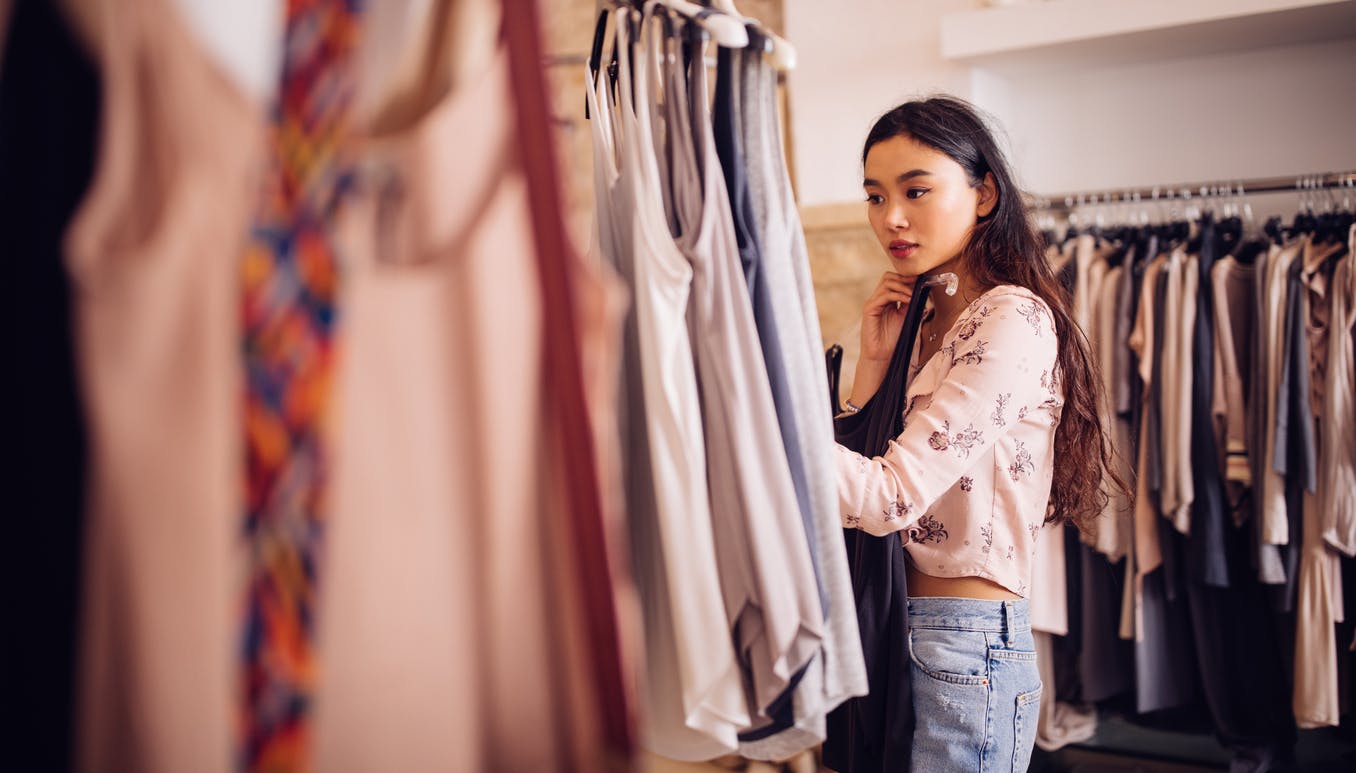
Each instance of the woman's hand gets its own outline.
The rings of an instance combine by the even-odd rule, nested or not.
[[[900,336],[904,319],[917,277],[909,277],[893,272],[886,272],[875,290],[865,304],[861,329],[861,344],[849,401],[849,410],[864,407],[882,383]]]
[[[908,277],[895,272],[885,272],[880,282],[865,304],[861,329],[860,359],[888,362],[892,356],[900,336],[903,322],[917,277]]]

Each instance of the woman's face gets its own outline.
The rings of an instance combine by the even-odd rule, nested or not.
[[[915,276],[932,273],[940,267],[955,271],[951,263],[960,253],[978,219],[991,211],[996,200],[993,178],[990,174],[979,188],[972,188],[962,167],[950,157],[907,136],[896,136],[874,144],[866,155],[864,182],[869,222],[897,272],[905,276]]]

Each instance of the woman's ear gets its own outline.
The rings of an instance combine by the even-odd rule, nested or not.
[[[977,213],[978,218],[986,218],[992,213],[998,202],[998,195],[995,178],[992,172],[987,172],[983,181],[978,188]]]

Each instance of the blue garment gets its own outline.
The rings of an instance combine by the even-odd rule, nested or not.
[[[1217,449],[1212,402],[1214,370],[1214,296],[1210,274],[1218,252],[1216,229],[1209,213],[1200,218],[1200,247],[1197,259],[1198,281],[1193,337],[1191,404],[1192,408],[1191,459],[1195,496],[1191,511],[1190,557],[1195,569],[1207,586],[1224,588],[1231,586],[1231,569],[1226,532],[1228,519],[1224,486],[1218,459],[1222,458]],[[1242,574],[1242,567],[1234,566],[1233,571]]]
[[[717,78],[712,107],[712,127],[718,155],[729,194],[736,238],[781,435],[808,544],[821,605],[827,614],[829,601],[817,548],[814,519],[810,503],[805,456],[793,414],[790,380],[772,304],[780,300],[773,297],[766,272],[762,268],[762,247],[758,240],[752,201],[747,177],[749,169],[744,153],[740,120],[742,105],[738,90],[745,61],[738,51],[722,47],[717,54]]]
[[[908,599],[915,724],[911,765],[912,771],[1027,771],[1035,742],[1042,690],[1028,614],[1028,602],[1024,599],[1005,601],[957,598],[923,597]]]
[[[1266,589],[1248,569],[1249,533],[1228,524],[1209,409],[1211,389],[1213,329],[1207,326],[1213,323],[1210,303],[1208,267],[1216,255],[1215,228],[1209,216],[1202,218],[1199,266],[1202,270],[1193,366],[1193,428],[1192,459],[1196,498],[1193,504],[1191,535],[1173,539],[1186,541],[1193,569],[1185,582],[1202,692],[1218,741],[1232,752],[1231,770],[1285,770],[1292,760],[1296,734],[1287,676],[1292,670],[1287,653],[1294,638],[1293,623],[1284,615],[1270,615],[1266,608]],[[1300,509],[1291,510],[1290,547],[1297,556],[1300,539]],[[1289,406],[1302,406],[1307,415],[1308,384],[1304,382],[1302,396],[1278,402],[1278,418]],[[1289,321],[1299,321],[1298,337],[1305,340],[1297,306],[1287,311]],[[1305,424],[1290,413],[1297,432]],[[1284,587],[1296,588],[1293,578]]]

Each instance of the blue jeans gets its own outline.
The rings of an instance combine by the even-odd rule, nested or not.
[[[1001,601],[942,597],[920,597],[908,599],[910,656],[912,661],[912,696],[916,722],[913,738],[911,766],[916,773],[990,773],[1027,771],[1037,731],[1042,685],[1038,671],[1026,600]]]

